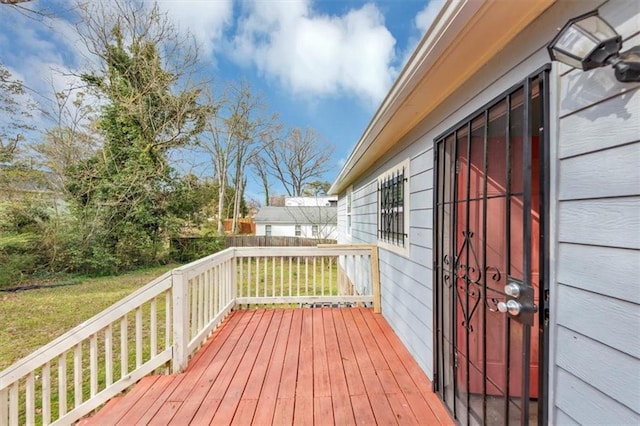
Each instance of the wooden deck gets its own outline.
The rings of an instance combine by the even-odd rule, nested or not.
[[[329,424],[413,424],[428,425],[453,424],[447,412],[431,389],[430,383],[383,317],[366,308],[267,309],[234,311],[192,359],[186,372],[178,375],[145,377],[124,396],[113,399],[96,414],[81,421],[83,425],[173,424],[177,425],[232,424],[242,425]]]

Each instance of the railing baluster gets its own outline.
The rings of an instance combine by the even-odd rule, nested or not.
[[[280,292],[279,296],[284,296],[284,258],[282,257],[280,257]]]
[[[334,292],[333,284],[333,280],[334,258],[333,257],[329,257],[329,287],[332,293],[333,292]],[[340,294],[339,287],[335,293],[339,296]]]
[[[4,425],[5,424],[9,424],[9,393],[7,388],[0,390],[0,424]]]
[[[186,280],[187,284],[187,288],[189,293],[188,299],[189,303],[188,306],[191,313],[190,329],[190,333],[187,340],[190,341],[192,337],[197,334],[197,296],[197,288],[194,283],[195,278],[191,278]],[[186,329],[189,330],[189,328]]]
[[[215,306],[214,314],[217,315],[220,311],[220,307],[221,291],[219,283],[220,283],[219,274],[219,270],[218,266],[215,266],[214,269],[214,308]]]
[[[58,390],[59,412],[59,417],[64,416],[67,412],[67,373],[66,352],[63,352],[58,358]]]
[[[208,324],[211,318],[210,301],[210,284],[209,277],[211,268],[209,268],[203,272],[202,276],[203,280],[204,292],[204,324]]]
[[[260,273],[259,262],[259,257],[256,257],[256,283],[255,296],[258,297],[259,295],[259,277]]]
[[[205,321],[204,310],[204,283],[202,274],[198,274],[197,278],[198,286],[198,291],[197,295],[198,299],[198,324],[196,334],[204,328]]]
[[[41,373],[42,375],[41,379],[42,387],[42,421],[43,425],[48,425],[51,421],[51,364],[52,363],[48,362],[43,365]],[[0,425],[2,422],[2,417],[0,417]],[[0,393],[0,399],[2,396]]]
[[[19,380],[9,386],[9,425],[17,425],[19,422]]]
[[[274,257],[272,257],[272,292],[271,296],[274,297],[276,296],[276,258]]]
[[[25,391],[26,420],[27,425],[35,425],[35,373],[36,372],[32,371],[26,376]]]
[[[113,328],[111,323],[105,328],[105,335],[104,339],[105,343],[105,381],[106,387],[110,387],[113,382]]]
[[[125,314],[122,318],[120,323],[121,327],[120,334],[121,343],[120,341],[121,351],[121,355],[120,359],[121,365],[121,378],[124,378],[128,373],[128,326],[127,315]]]
[[[83,397],[82,386],[82,378],[83,374],[82,361],[82,343],[78,343],[74,348],[73,356],[74,358],[74,370],[73,374],[74,378],[74,407],[78,407],[82,402]]]
[[[305,256],[305,295],[308,295],[309,279],[309,273],[308,268],[309,266],[308,257]]]
[[[244,278],[244,258],[240,258],[236,260],[239,262],[239,272],[240,276],[238,286],[238,293],[240,298],[244,297],[243,296]]]
[[[263,291],[264,297],[267,297],[268,279],[268,257],[265,257],[264,260],[264,284],[264,289]]]
[[[251,296],[252,292],[251,291],[251,286],[253,281],[252,278],[252,259],[250,256],[248,259],[247,257],[248,269],[247,289],[247,296]]]
[[[297,292],[296,296],[299,297],[300,295],[300,284],[301,279],[300,266],[300,258],[301,257],[297,256]]]
[[[97,394],[98,382],[98,338],[96,333],[90,337],[90,395],[92,398]]]
[[[142,307],[140,306],[136,308],[135,321],[135,335],[136,365],[136,369],[142,365],[143,358],[142,341]]]
[[[165,292],[165,350],[172,346],[172,317],[171,300],[172,294],[170,289],[169,291]]]
[[[313,294],[314,296],[317,295],[317,259],[314,255],[313,260]]]
[[[323,297],[325,294],[325,256],[321,257],[321,293]],[[331,289],[329,289],[329,294],[331,294]]]
[[[155,297],[151,300],[150,309],[150,355],[153,359],[157,353],[157,298]]]

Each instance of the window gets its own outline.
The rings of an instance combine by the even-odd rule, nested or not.
[[[301,236],[301,225],[295,225],[295,236]]]
[[[315,237],[313,238],[318,237],[319,227],[318,225],[312,225],[312,236]]]
[[[272,234],[272,225],[265,225],[265,236],[271,236]]]
[[[409,160],[391,169],[379,176],[378,181],[378,240],[385,244],[395,248],[399,248],[406,253],[408,246],[408,232],[409,200],[408,194]]]
[[[353,189],[351,185],[347,190],[346,201],[346,218],[347,222],[346,229],[346,234],[351,236],[352,232],[352,199]]]

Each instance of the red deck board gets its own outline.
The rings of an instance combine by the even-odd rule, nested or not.
[[[342,362],[344,367],[343,369],[348,387],[349,395],[361,395],[366,393],[365,389],[356,359],[344,321],[344,318],[340,310],[333,310],[333,315],[335,328],[337,335]]]
[[[324,333],[323,312],[327,309],[313,309],[313,342],[312,346],[313,350],[313,392],[314,398],[323,397],[331,397],[331,392],[329,370],[327,359],[327,351]]]
[[[295,396],[298,368],[298,362],[301,343],[300,337],[302,322],[302,310],[294,310],[293,315],[285,357],[278,393],[278,399],[293,399]]]
[[[356,424],[361,425],[371,425],[377,423],[373,413],[369,399],[366,395],[355,395],[350,397],[355,419]]]
[[[231,425],[238,426],[247,426],[255,424],[271,424],[271,420],[268,422],[263,422],[256,420],[254,423],[254,415],[257,407],[258,401],[257,399],[242,399],[239,403],[235,414],[231,423]]]
[[[254,363],[253,367],[250,371],[250,375],[247,381],[246,386],[242,395],[242,399],[255,400],[259,398],[271,358],[283,314],[281,309],[276,311],[271,311],[273,314],[269,328],[265,336]]]
[[[279,327],[274,349],[271,357],[263,386],[258,401],[255,414],[256,424],[270,424],[272,420],[277,400],[277,396],[280,385],[280,379],[282,376],[282,372],[292,318],[293,314],[293,310],[284,310]]]
[[[192,421],[197,424],[208,424],[215,415],[220,403],[224,398],[226,393],[237,374],[243,375],[247,373],[238,367],[242,361],[247,350],[255,345],[259,338],[261,344],[261,333],[265,333],[267,321],[263,321],[265,315],[265,311],[256,311],[247,327],[230,356],[225,360],[221,370],[206,396],[202,406],[197,412]],[[233,387],[232,391],[237,392],[237,387]],[[238,377],[237,381],[239,382],[243,379]],[[227,403],[223,407],[228,408]],[[239,394],[237,399],[239,402]],[[212,408],[216,406],[215,410]]]
[[[121,399],[115,399],[93,417],[83,420],[83,424],[104,425],[120,424],[197,425],[222,424],[250,425],[331,424],[339,425],[362,424],[453,424],[446,410],[431,389],[430,382],[382,317],[365,308],[304,308],[300,309],[270,310],[260,309],[233,312],[193,358],[186,372],[179,375],[145,378]]]
[[[278,398],[275,409],[273,421],[273,425],[289,425],[293,423],[294,409],[294,398]]]
[[[160,397],[173,381],[179,378],[176,376],[159,376],[157,379],[141,397],[136,401],[134,406],[123,416],[121,418],[118,423],[123,425],[140,424],[140,420]]]
[[[100,420],[102,422],[110,424],[115,424],[131,409],[135,406],[138,401],[150,388],[154,383],[158,380],[159,376],[147,376],[142,379],[127,393],[113,410],[109,410],[107,414],[102,416]]]

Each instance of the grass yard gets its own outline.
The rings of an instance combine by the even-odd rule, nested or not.
[[[0,292],[0,365],[0,372],[18,360],[100,312],[158,276],[178,265],[167,265],[165,266],[145,269],[117,276],[86,279],[80,284],[15,292]]]

